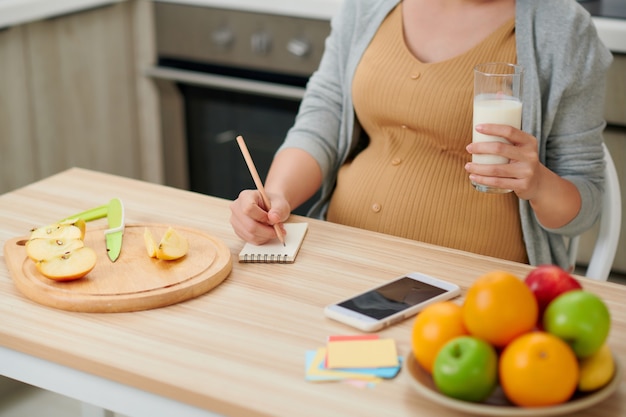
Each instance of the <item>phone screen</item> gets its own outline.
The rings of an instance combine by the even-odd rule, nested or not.
[[[338,304],[347,309],[355,311],[375,319],[383,319],[394,314],[430,299],[446,292],[446,290],[435,286],[406,277],[400,279],[378,288],[367,292]]]

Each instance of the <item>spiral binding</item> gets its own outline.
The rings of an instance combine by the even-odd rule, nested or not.
[[[251,263],[288,263],[288,255],[264,254],[245,254],[242,262]]]

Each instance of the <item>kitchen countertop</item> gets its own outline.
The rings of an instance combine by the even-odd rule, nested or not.
[[[164,2],[237,9],[289,15],[327,19],[331,18],[339,7],[341,0],[266,0],[262,2],[257,0],[154,0]],[[594,21],[598,30],[600,37],[607,47],[614,52],[626,53],[626,19],[594,17]],[[597,0],[592,3],[600,3]]]
[[[594,16],[597,16],[609,18],[626,19],[626,2],[623,0],[576,0]]]
[[[327,20],[331,18],[339,8],[342,0],[153,0],[158,2],[162,2],[183,4],[249,11],[310,18]]]
[[[119,2],[125,0],[21,0],[0,0],[0,29],[21,24],[88,9]]]
[[[329,19],[339,7],[341,0],[243,0],[154,0],[175,3],[236,9],[322,19]],[[0,28],[6,27],[37,20],[117,2],[125,0],[0,0]],[[626,53],[626,19],[622,19],[610,17],[593,17],[601,39],[613,52]]]

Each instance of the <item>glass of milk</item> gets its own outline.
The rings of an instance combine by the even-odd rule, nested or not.
[[[485,123],[510,125],[516,128],[521,128],[522,109],[522,103],[521,99],[523,70],[521,66],[512,63],[481,63],[474,68],[473,134],[472,142],[488,142],[497,141],[509,143],[506,139],[501,137],[482,134],[475,130],[476,125]],[[488,164],[507,164],[509,160],[501,156],[485,154],[473,154],[472,159],[473,163]],[[512,190],[496,188],[472,182],[475,189],[483,192],[494,193],[505,193]]]

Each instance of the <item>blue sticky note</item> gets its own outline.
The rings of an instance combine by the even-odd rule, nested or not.
[[[309,371],[314,363],[317,355],[317,350],[307,350],[305,358],[305,374],[306,380],[313,381],[327,381],[338,380],[342,377],[331,375],[312,375]]]
[[[398,361],[399,365],[394,367],[368,368],[336,368],[332,370],[338,371],[349,372],[354,373],[367,374],[376,376],[380,378],[390,379],[395,377],[399,372],[401,368],[403,358],[400,356],[398,356]],[[329,369],[324,367],[324,362],[321,362],[318,368],[322,370]]]
[[[308,381],[336,381],[346,378],[341,372],[325,372],[323,366],[321,372],[314,371],[320,369],[317,363],[322,363],[324,355],[322,355],[319,351],[311,350],[306,352],[305,361],[305,379]]]
[[[325,347],[320,349],[313,351],[307,351],[305,358],[305,379],[308,381],[328,381],[351,380],[358,380],[370,382],[377,382],[382,379],[376,375],[359,372],[355,372],[332,369],[327,369],[323,367],[326,351]]]

